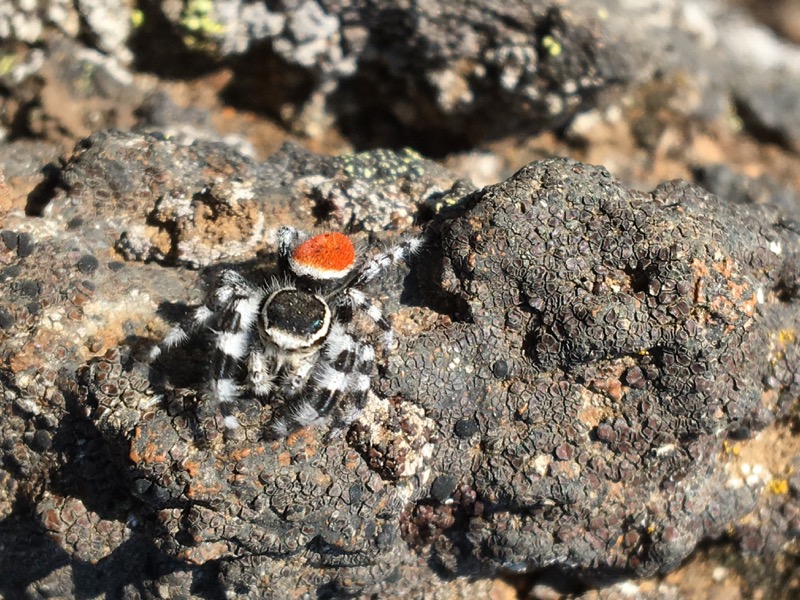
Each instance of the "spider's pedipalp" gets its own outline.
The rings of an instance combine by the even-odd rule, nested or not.
[[[270,358],[265,351],[258,350],[253,350],[248,359],[248,370],[251,375],[252,392],[259,398],[268,398],[275,388],[276,369],[274,363],[274,357]]]

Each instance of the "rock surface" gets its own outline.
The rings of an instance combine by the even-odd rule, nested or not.
[[[285,597],[553,597],[567,593],[588,598],[793,597],[800,588],[797,564],[800,517],[796,314],[798,209],[798,32],[787,17],[771,31],[726,1],[504,2],[270,2],[12,0],[0,9],[0,573],[0,597],[149,597],[247,595]],[[429,241],[424,254],[367,290],[393,319],[399,345],[373,379],[375,392],[359,421],[331,444],[321,443],[324,430],[305,430],[279,443],[261,439],[271,407],[244,402],[241,433],[226,436],[203,393],[205,347],[187,347],[150,369],[147,352],[183,314],[212,292],[222,269],[235,268],[257,283],[274,273],[274,230],[286,225],[351,230],[366,253],[424,227]],[[446,158],[444,169],[403,145]],[[285,126],[307,137],[294,142]]]
[[[235,244],[255,213],[299,220],[312,203],[301,182],[319,177],[340,189],[343,181],[369,187],[368,171],[390,187],[408,175],[405,169],[347,171],[355,159],[326,159],[290,148],[257,165],[215,144],[178,145],[152,136],[97,134],[80,145],[61,172],[59,190],[41,218],[24,222],[28,232],[3,231],[5,294],[0,306],[3,319],[5,515],[14,524],[20,497],[32,502],[39,527],[51,538],[49,554],[68,556],[72,582],[63,591],[82,595],[87,584],[75,569],[97,571],[112,589],[133,576],[137,563],[121,572],[106,572],[103,565],[143,553],[168,573],[189,569],[223,588],[257,596],[265,583],[277,597],[350,593],[398,593],[435,576],[424,562],[457,576],[549,567],[600,578],[673,569],[694,547],[752,509],[768,475],[741,472],[724,447],[729,434],[751,435],[768,424],[797,395],[797,231],[777,208],[729,204],[690,184],[668,183],[647,194],[628,190],[602,169],[562,159],[533,163],[503,183],[472,193],[434,213],[424,272],[412,264],[406,281],[381,281],[374,287],[397,321],[400,341],[363,415],[346,435],[324,446],[321,431],[309,429],[276,443],[261,439],[270,410],[250,407],[241,434],[228,440],[202,398],[203,349],[174,358],[166,389],[144,364],[156,303],[188,300],[192,274],[169,264],[212,265],[223,259],[254,279],[267,276],[272,259],[265,237],[248,247]],[[128,231],[147,225],[168,231],[177,251],[140,256],[157,262],[119,262],[113,252]],[[387,153],[360,154],[359,165],[387,161]],[[419,214],[416,194],[405,194],[408,215]],[[401,161],[413,173],[425,172],[424,160]],[[153,214],[177,201],[171,221]],[[204,247],[226,248],[228,256],[207,256]],[[152,176],[151,183],[136,171],[138,163]],[[54,572],[52,586],[66,585]]]

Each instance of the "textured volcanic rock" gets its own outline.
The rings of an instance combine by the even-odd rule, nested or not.
[[[781,41],[726,2],[685,3],[679,0],[607,0],[601,7],[591,0],[546,1],[532,0],[430,0],[425,2],[350,0],[296,0],[267,3],[226,0],[222,2],[144,2],[138,55],[155,71],[179,75],[204,59],[231,67],[234,75],[226,96],[239,105],[273,113],[314,138],[335,123],[360,146],[384,146],[388,140],[439,153],[483,140],[562,126],[573,116],[597,103],[599,95],[619,84],[654,80],[677,73],[700,96],[689,111],[702,118],[723,116],[732,104],[753,136],[796,148],[800,147],[796,94],[800,79],[798,48]],[[177,50],[172,61],[159,49],[169,42],[194,54],[189,61]]]
[[[466,214],[442,225],[442,290],[462,302],[462,322],[420,334],[395,354],[381,393],[422,407],[441,434],[429,461],[433,482],[429,496],[410,511],[417,520],[425,502],[458,515],[457,509],[438,498],[435,483],[446,476],[453,491],[467,486],[483,507],[480,516],[467,515],[465,525],[433,538],[433,549],[445,562],[460,554],[499,566],[519,568],[557,564],[575,568],[631,570],[641,574],[675,567],[703,537],[713,536],[754,503],[760,477],[744,477],[725,466],[724,441],[730,433],[746,435],[766,424],[797,395],[797,228],[776,210],[729,204],[688,183],[670,182],[647,194],[625,190],[604,170],[561,159],[529,165],[507,181],[472,196]]]
[[[196,267],[218,262],[252,258],[273,236],[280,224],[290,222],[306,228],[322,224],[372,232],[409,226],[421,206],[431,211],[451,203],[473,186],[455,179],[444,169],[411,151],[376,151],[340,157],[320,157],[290,143],[263,164],[243,156],[226,144],[202,141],[184,145],[157,134],[143,135],[118,132],[100,132],[79,143],[60,175],[59,184],[63,189],[46,208],[49,215],[63,223],[82,223],[89,214],[102,217],[107,225],[104,235],[117,231],[116,246],[126,258],[181,264]]]
[[[82,143],[59,175],[60,189],[39,218],[14,217],[2,232],[0,326],[3,389],[0,476],[0,526],[7,534],[3,563],[16,562],[35,546],[38,559],[15,571],[8,588],[43,594],[137,593],[150,597],[191,581],[195,594],[227,592],[283,597],[369,592],[418,594],[443,574],[489,574],[546,567],[605,578],[672,569],[696,546],[752,509],[769,474],[741,470],[726,449],[727,437],[746,438],[767,425],[797,394],[798,233],[795,221],[775,207],[728,203],[686,183],[670,182],[647,194],[628,190],[601,169],[562,159],[531,164],[504,183],[474,192],[412,155],[380,151],[332,160],[288,147],[261,165],[214,144],[179,145],[156,137],[103,132]],[[426,252],[397,276],[375,282],[370,292],[393,315],[400,345],[373,383],[376,392],[347,434],[323,444],[323,430],[307,429],[278,442],[261,438],[271,409],[247,400],[240,407],[243,429],[228,437],[202,393],[206,350],[200,345],[175,352],[149,371],[144,358],[164,327],[152,319],[160,303],[162,315],[175,318],[203,296],[189,289],[198,276],[173,264],[206,265],[212,287],[220,256],[253,280],[269,276],[274,259],[266,237],[247,247],[232,244],[259,210],[273,219],[310,219],[313,213],[376,232],[408,223],[393,216],[432,216]],[[136,226],[169,231],[174,248],[202,249],[136,256],[158,262],[120,261],[113,248]],[[391,189],[399,209],[363,210],[358,201],[386,207],[386,197],[342,193],[357,208],[322,210],[307,181],[341,190]],[[739,530],[743,539],[776,552],[780,539],[765,540],[755,528]],[[796,531],[795,503],[786,501],[780,535]],[[429,174],[430,195],[421,202],[416,185]]]
[[[126,45],[133,23],[132,15],[134,2],[127,0],[78,0],[74,2],[67,0],[48,0],[44,2],[31,2],[24,0],[9,0],[0,7],[0,39],[34,44],[47,40],[55,29],[71,37],[80,37],[101,51],[111,54],[124,61],[131,60],[131,54]]]
[[[367,140],[390,132],[401,142],[421,133],[428,143],[442,147],[443,140],[478,138],[560,123],[594,101],[598,92],[628,76],[627,62],[616,44],[606,36],[594,11],[573,1],[575,10],[563,11],[549,2],[442,1],[419,3],[346,0],[255,3],[233,0],[214,3],[153,3],[146,6],[144,27],[156,35],[165,22],[195,51],[232,66],[235,75],[227,94],[239,104],[286,116],[298,126],[315,136],[334,120],[351,133]],[[154,70],[169,68],[160,56],[152,62]]]
[[[70,144],[100,128],[127,128],[150,84],[138,78],[134,84],[127,64],[173,79],[186,79],[223,67],[233,76],[223,96],[235,105],[270,113],[312,137],[323,137],[334,125],[359,147],[409,146],[441,154],[498,137],[523,135],[567,125],[577,113],[608,101],[623,109],[623,84],[678,80],[690,99],[679,111],[702,122],[727,116],[732,106],[752,137],[800,149],[797,91],[800,81],[798,50],[722,0],[688,3],[677,0],[608,0],[600,7],[592,0],[543,1],[539,0],[430,0],[420,4],[401,0],[284,0],[266,3],[237,0],[149,0],[136,3],[95,0],[38,2],[13,0],[0,6],[0,38],[11,42],[0,66],[0,82],[9,86],[10,101],[3,107],[5,92],[0,95],[0,124],[15,136],[22,130]],[[63,102],[64,93],[77,97],[79,102]]]

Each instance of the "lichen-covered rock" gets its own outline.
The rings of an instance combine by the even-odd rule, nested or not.
[[[501,567],[522,569],[550,565],[601,571],[608,568],[644,573],[674,568],[702,538],[718,534],[726,523],[752,506],[764,478],[742,477],[727,467],[722,444],[729,433],[758,430],[797,395],[797,365],[787,367],[784,358],[795,354],[798,233],[776,210],[729,204],[691,185],[672,181],[647,194],[627,190],[602,170],[562,159],[530,164],[509,180],[472,196],[468,213],[442,225],[442,292],[456,296],[462,305],[461,322],[417,335],[395,354],[382,393],[419,406],[437,423],[440,435],[429,464],[433,473],[447,474],[451,489],[466,484],[483,507],[480,516],[466,515],[466,526],[442,529],[432,548],[447,563],[460,553]],[[425,502],[453,509],[435,498],[433,485]]]
[[[363,145],[384,145],[388,139],[441,153],[485,139],[560,126],[576,114],[597,104],[600,93],[621,83],[648,81],[679,72],[696,97],[685,110],[703,118],[722,117],[732,104],[753,134],[797,149],[800,138],[795,98],[799,80],[798,49],[775,38],[772,32],[724,2],[685,3],[679,0],[607,1],[600,7],[592,0],[544,1],[520,0],[430,0],[426,2],[338,0],[255,3],[238,0],[215,1],[153,2],[144,10],[146,36],[164,35],[159,25],[168,23],[187,49],[232,67],[234,75],[226,95],[241,106],[270,111],[311,136],[319,136],[335,122]],[[182,70],[159,55],[153,59],[154,68]]]
[[[45,42],[34,48],[19,47],[13,54],[6,55],[0,71],[0,84],[9,91],[0,96],[0,135],[16,140],[23,131],[26,137],[41,139],[60,146],[62,154],[80,140],[99,128],[129,129],[136,123],[134,112],[146,93],[135,81],[134,76],[117,60],[67,38],[51,34]]]
[[[439,166],[411,152],[374,151],[332,158],[318,156],[289,143],[262,164],[242,155],[226,144],[202,141],[184,145],[156,134],[143,135],[118,132],[99,132],[78,144],[59,178],[64,190],[46,207],[49,215],[67,225],[92,213],[105,219],[108,231],[117,231],[116,247],[127,259],[148,260],[198,267],[218,262],[251,259],[273,239],[278,226],[288,222],[305,229],[323,225],[373,232],[410,226],[422,205],[432,212],[457,200],[461,193],[473,189]]]
[[[549,2],[438,1],[417,4],[348,0],[254,3],[229,0],[222,2],[163,3],[149,11],[152,22],[169,21],[189,47],[231,64],[236,72],[228,94],[244,105],[277,112],[311,135],[317,135],[334,118],[355,134],[370,137],[372,127],[394,132],[401,141],[411,131],[426,128],[427,142],[434,146],[440,136],[462,140],[515,131],[526,126],[560,123],[581,108],[591,104],[599,91],[627,77],[626,62],[613,40],[606,37],[593,15],[575,3],[575,10],[563,11]],[[373,124],[364,129],[365,113]]]
[[[32,2],[28,0],[9,0],[0,7],[0,39],[31,44],[40,43],[48,38],[52,33],[49,29],[55,28],[71,37],[81,37],[103,52],[114,55],[119,59],[128,63],[133,56],[126,45],[133,25],[133,2],[129,0],[77,0],[73,2],[66,0],[48,0],[44,2]]]
[[[192,592],[300,598],[365,593],[415,596],[438,582],[441,573],[483,575],[548,568],[602,577],[650,573],[675,567],[701,540],[717,535],[752,509],[764,486],[784,494],[784,537],[797,530],[791,478],[784,491],[769,472],[738,463],[726,440],[746,438],[764,427],[798,395],[798,233],[791,214],[773,207],[728,203],[686,183],[670,182],[647,194],[628,190],[602,169],[560,159],[531,164],[506,182],[476,192],[408,153],[379,152],[331,160],[288,147],[261,165],[205,141],[186,146],[156,137],[104,132],[81,145],[58,176],[64,187],[36,220],[18,215],[6,223],[0,253],[6,294],[0,299],[0,336],[3,394],[0,398],[0,533],[9,532],[0,568],[36,547],[37,562],[14,573],[14,585],[32,595],[120,593],[162,597],[192,581]],[[119,261],[120,232],[153,224],[152,214],[179,190],[186,196],[164,220],[177,239],[211,250],[237,234],[256,210],[303,221],[324,205],[307,189],[337,189],[329,223],[355,222],[373,232],[407,226],[389,210],[368,211],[359,202],[384,207],[386,187],[405,214],[433,219],[425,252],[396,278],[371,284],[394,318],[399,346],[375,379],[367,407],[349,431],[325,444],[322,430],[306,428],[283,440],[262,439],[270,408],[244,399],[239,432],[227,435],[203,394],[204,348],[188,348],[167,359],[167,374],[143,364],[164,326],[154,318],[159,299],[165,316],[202,300],[195,273],[164,262]],[[226,258],[253,279],[269,276],[274,259],[267,238]],[[782,538],[763,535],[776,512],[769,508],[761,520],[737,525],[743,541],[775,552]],[[223,228],[206,238],[203,186],[216,186]],[[163,174],[138,195],[148,165]],[[347,195],[349,189],[374,190],[375,196]],[[249,190],[238,205],[233,188]]]
[[[167,433],[176,414],[179,428],[196,423],[198,393],[188,390],[165,401],[154,396],[143,361],[155,337],[149,330],[159,299],[200,301],[198,293],[187,293],[193,273],[135,261],[123,262],[113,247],[120,247],[120,233],[149,220],[146,210],[178,186],[203,186],[241,168],[247,183],[269,182],[271,192],[251,201],[269,215],[281,214],[292,201],[299,213],[294,222],[329,210],[315,207],[306,192],[324,184],[337,201],[346,218],[353,228],[395,228],[404,222],[397,211],[411,219],[418,209],[431,213],[450,203],[447,193],[454,180],[444,170],[409,153],[376,152],[329,160],[290,146],[263,165],[237,155],[224,145],[203,143],[187,146],[155,137],[106,132],[87,140],[54,178],[60,187],[51,201],[41,208],[42,218],[26,218],[19,210],[10,215],[0,238],[0,275],[5,290],[0,300],[0,359],[3,385],[0,400],[0,512],[9,531],[0,560],[4,566],[38,543],[41,560],[12,578],[14,590],[36,581],[29,593],[91,594],[97,586],[120,586],[127,577],[141,580],[142,560],[154,565],[169,579],[179,570],[210,578],[221,544],[199,544],[219,522],[213,510],[191,511],[157,510],[166,490],[179,499],[184,490],[147,481],[148,461],[159,454],[155,448],[143,447],[139,458],[130,442],[136,428],[154,419],[168,428],[142,429],[142,441],[154,433],[162,447],[175,439]],[[373,564],[333,582],[330,569],[307,571],[305,558],[296,554],[309,539],[310,527],[292,529],[298,535],[259,540],[249,516],[260,510],[256,504],[243,512],[239,537],[253,548],[280,548],[299,579],[356,589],[381,578]],[[320,524],[344,510],[340,504],[360,502],[361,484],[372,481],[364,496],[383,498],[379,475],[369,474],[361,456],[354,450],[331,459],[342,461],[338,475],[353,482],[334,495],[322,480],[308,483],[316,498],[325,490],[326,511],[319,516]],[[216,483],[209,462],[190,467],[198,430],[206,445],[215,443],[213,425],[190,432],[186,464],[192,473],[208,479],[206,487],[194,485],[189,495],[207,494]],[[160,165],[171,175],[153,194],[136,194],[138,170]],[[273,578],[289,591],[292,580],[282,576],[273,557],[265,563],[269,573],[230,581],[231,588]],[[341,533],[345,520],[331,525],[330,540],[353,534],[357,548],[364,528],[372,526],[367,510],[358,532]],[[233,211],[216,219],[231,232],[244,218]],[[265,247],[242,250],[238,257],[252,261]],[[273,502],[291,513],[288,490]],[[349,187],[375,191],[347,200]],[[186,238],[200,239],[204,231],[187,226]],[[250,459],[259,472],[264,464],[255,451]],[[380,202],[385,190],[395,198],[393,205]],[[194,171],[188,166],[193,158],[207,169]],[[132,466],[141,461],[143,473],[132,477]],[[290,218],[274,216],[273,228]],[[358,209],[370,203],[384,212]],[[236,199],[227,194],[222,200],[236,207]],[[159,578],[150,589],[166,589]],[[398,559],[381,568],[398,569]],[[362,465],[358,471],[346,471],[354,462]],[[185,378],[197,369],[184,365]],[[284,457],[275,457],[274,474]],[[256,494],[265,499],[261,483]],[[330,208],[331,224],[338,213]]]

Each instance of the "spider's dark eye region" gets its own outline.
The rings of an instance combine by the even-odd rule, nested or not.
[[[330,311],[326,303],[317,295],[297,289],[292,288],[276,291],[267,301],[263,310],[263,326],[264,332],[283,347],[294,348],[309,347],[326,336],[330,323]]]
[[[319,331],[325,320],[325,306],[312,294],[297,290],[284,290],[276,294],[266,308],[268,322],[272,325],[298,336],[311,336]]]

